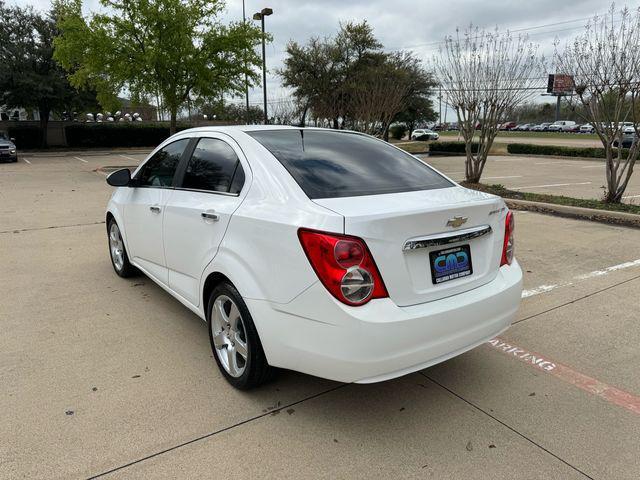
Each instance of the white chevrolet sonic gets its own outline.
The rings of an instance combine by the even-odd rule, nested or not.
[[[116,273],[124,278],[141,271],[207,322],[213,355],[222,373],[235,388],[247,389],[265,382],[277,366],[343,382],[379,382],[416,371],[463,353],[508,328],[521,301],[522,272],[514,257],[514,217],[499,197],[463,188],[413,156],[381,140],[356,132],[273,126],[199,127],[183,131],[164,141],[132,174],[128,169],[114,171],[106,181],[116,188],[108,204],[106,219],[111,259]]]

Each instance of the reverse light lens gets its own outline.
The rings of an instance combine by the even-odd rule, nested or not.
[[[515,242],[514,234],[515,222],[513,214],[511,211],[508,211],[505,220],[505,232],[503,244],[503,249],[501,262],[500,266],[507,265],[511,265],[514,257],[514,240]]]
[[[315,231],[306,229],[299,229],[298,235],[304,251],[318,277],[325,287],[335,298],[344,303],[352,306],[363,305],[373,298],[383,298],[389,296],[374,261],[363,240],[356,237]]]

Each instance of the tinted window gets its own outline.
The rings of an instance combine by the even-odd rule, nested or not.
[[[183,188],[223,192],[239,193],[244,181],[244,174],[235,151],[225,142],[218,139],[202,138],[198,143],[187,165],[182,186]],[[234,174],[238,181],[234,183]],[[241,180],[240,187],[236,184]]]
[[[292,130],[249,131],[247,133],[263,145],[279,160],[310,198],[328,198],[369,195],[451,187],[453,184],[413,157],[381,141],[355,133],[315,130]]]
[[[145,163],[139,172],[136,176],[139,186],[167,187],[171,186],[176,169],[183,153],[188,144],[190,139],[183,139],[172,143],[159,150],[154,156]]]

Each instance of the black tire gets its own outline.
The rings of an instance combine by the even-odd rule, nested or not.
[[[225,378],[231,385],[240,390],[248,390],[259,386],[269,381],[274,377],[276,370],[268,364],[267,360],[251,315],[242,297],[234,286],[227,282],[222,282],[214,288],[209,297],[206,316],[212,353],[218,367]],[[235,303],[241,315],[241,323],[243,327],[246,345],[247,355],[242,374],[238,376],[232,376],[221,362],[217,349],[214,343],[214,334],[215,322],[212,322],[212,312],[216,300],[222,297],[227,297]]]
[[[107,225],[107,234],[109,250],[109,254],[113,268],[116,274],[123,278],[135,277],[139,272],[130,262],[117,223],[114,218],[110,218]],[[117,235],[121,243],[122,257],[122,265],[118,264],[121,262],[114,261],[114,255],[112,252],[112,247],[110,239],[111,232],[114,225],[117,227]]]

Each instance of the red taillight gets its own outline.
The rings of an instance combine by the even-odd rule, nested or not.
[[[298,229],[298,235],[304,251],[319,279],[334,297],[345,304],[353,306],[362,305],[374,298],[381,298],[388,297],[388,293],[373,259],[364,241],[358,237],[328,233],[305,229]]]
[[[505,232],[504,236],[501,262],[500,266],[507,265],[511,265],[514,257],[514,228],[515,226],[513,213],[510,211],[508,211],[505,220]]]

